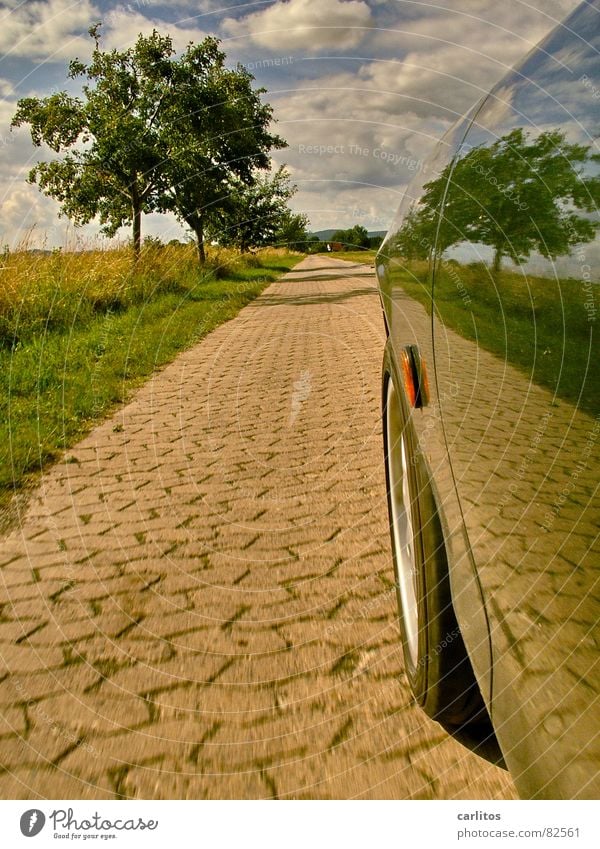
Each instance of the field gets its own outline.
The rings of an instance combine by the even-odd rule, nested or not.
[[[28,488],[42,469],[86,433],[93,424],[130,396],[133,389],[151,374],[224,321],[231,319],[269,284],[302,258],[276,249],[241,258],[230,252],[212,253],[204,269],[199,270],[192,245],[146,247],[134,270],[129,249],[73,253],[58,251],[48,255],[24,251],[3,256],[0,285],[0,507],[6,524],[11,518],[14,497]]]

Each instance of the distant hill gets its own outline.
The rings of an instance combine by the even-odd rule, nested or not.
[[[312,236],[316,236],[323,241],[330,240],[335,232],[340,229],[345,229],[343,228],[334,228],[311,232],[309,235]],[[368,233],[369,237],[384,237],[387,231],[383,230],[384,231],[369,231]]]

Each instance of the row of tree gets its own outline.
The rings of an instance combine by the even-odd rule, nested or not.
[[[377,249],[382,241],[382,237],[378,236],[369,236],[368,232],[364,226],[360,225],[355,225],[354,227],[344,230],[343,229],[335,231],[331,238],[331,242],[340,243],[346,248],[350,250],[358,250]]]
[[[29,180],[60,203],[62,213],[79,226],[98,218],[104,233],[112,237],[120,227],[131,226],[135,256],[140,255],[142,214],[150,212],[172,212],[195,235],[200,263],[204,262],[207,235],[222,244],[235,244],[242,250],[279,239],[286,243],[306,240],[306,217],[292,214],[287,203],[295,190],[284,167],[269,176],[271,150],[287,147],[285,140],[271,131],[273,108],[260,100],[265,89],[253,87],[254,77],[241,65],[229,70],[217,39],[210,37],[197,44],[192,44],[177,58],[170,38],[155,31],[149,36],[139,36],[134,46],[124,51],[103,51],[100,42],[100,23],[89,29],[94,45],[91,62],[70,61],[68,77],[84,79],[81,97],[62,91],[45,98],[28,97],[20,100],[11,126],[28,125],[34,145],[46,145],[60,157],[39,163],[30,171]]]

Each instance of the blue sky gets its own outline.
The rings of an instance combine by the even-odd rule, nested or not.
[[[34,244],[60,245],[75,237],[65,221],[57,218],[57,205],[24,181],[28,170],[43,153],[31,146],[26,128],[12,133],[8,129],[19,96],[42,95],[66,87],[66,64],[72,56],[88,57],[91,43],[86,29],[98,20],[103,22],[104,46],[123,48],[133,43],[138,34],[156,28],[171,35],[178,49],[211,33],[221,38],[229,60],[247,65],[265,88],[278,120],[277,129],[290,146],[274,155],[274,164],[287,163],[299,188],[292,206],[308,214],[313,229],[363,224],[370,230],[384,230],[389,225],[403,191],[444,131],[566,14],[578,4],[574,0],[444,0],[429,3],[416,0],[279,0],[267,2],[235,3],[230,0],[134,0],[123,4],[104,0],[2,0],[0,12],[0,243],[16,244],[32,229]],[[182,232],[169,216],[146,216],[145,232],[169,238]],[[77,232],[84,240],[93,238],[98,229],[91,225]]]

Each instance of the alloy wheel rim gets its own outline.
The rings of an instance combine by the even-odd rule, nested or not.
[[[416,588],[416,569],[414,553],[414,542],[408,467],[408,454],[404,429],[394,386],[391,377],[387,384],[386,415],[387,459],[390,496],[395,569],[408,652],[413,668],[417,667],[418,657],[418,612]]]

